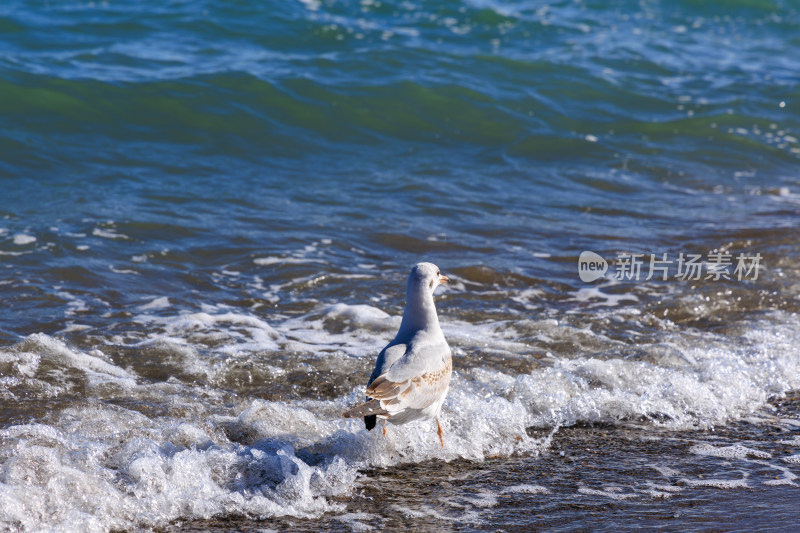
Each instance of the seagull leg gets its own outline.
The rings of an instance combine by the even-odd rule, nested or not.
[[[436,419],[437,425],[437,431],[440,441],[442,449],[443,447],[444,449],[443,435],[443,431],[440,423],[438,419],[439,418]]]
[[[382,432],[383,436],[386,436],[387,432],[386,427],[387,423],[385,419],[383,419],[382,422]]]

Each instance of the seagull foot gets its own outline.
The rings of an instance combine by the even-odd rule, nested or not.
[[[437,433],[439,437],[442,449],[443,447],[444,449],[443,432],[443,431],[440,423],[438,419],[436,419],[437,425]]]

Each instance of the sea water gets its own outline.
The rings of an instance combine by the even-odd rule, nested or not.
[[[9,2],[0,7],[0,527],[10,531],[210,530],[453,530],[788,529],[797,523],[800,479],[800,257],[796,230],[800,221],[799,11],[789,1],[637,2],[352,1],[206,2]],[[441,417],[445,446],[440,446],[432,420],[370,432],[340,414],[361,400],[376,356],[400,326],[407,270],[421,260],[435,262],[452,282],[435,293],[440,322],[454,353],[454,377]],[[605,273],[590,283],[581,281],[578,258],[588,250],[605,262]],[[702,275],[684,275],[691,255]],[[757,269],[737,272],[738,257]],[[638,275],[625,267],[640,258]]]

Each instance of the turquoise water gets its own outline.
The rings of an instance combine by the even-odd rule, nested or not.
[[[316,0],[269,2],[207,0],[192,2],[7,2],[0,6],[0,498],[0,524],[9,529],[207,527],[353,528],[372,526],[441,528],[588,527],[586,508],[603,528],[633,527],[628,519],[603,511],[610,502],[630,501],[633,514],[706,505],[722,520],[744,490],[749,502],[786,502],[786,514],[773,517],[779,527],[796,520],[798,411],[791,399],[800,388],[797,346],[800,274],[797,228],[800,217],[800,5],[793,1],[563,2]],[[429,444],[425,424],[393,432],[386,443],[336,417],[361,394],[375,354],[391,337],[403,304],[402,286],[411,264],[432,260],[455,282],[437,296],[441,321],[455,354],[456,376],[444,414],[453,445],[442,452]],[[587,285],[578,278],[577,258],[586,249],[611,260],[621,253],[762,255],[758,279],[634,281],[606,279]],[[607,476],[561,477],[560,456],[610,445],[597,426],[634,443],[661,434],[664,461],[645,444],[606,458]],[[434,508],[405,494],[422,474],[443,487],[446,503]],[[389,507],[374,503],[385,478],[402,487]],[[93,505],[70,495],[73,487],[98,491]],[[566,499],[550,523],[532,518]],[[677,518],[664,524],[679,529],[704,526]],[[722,482],[703,485],[709,468]]]

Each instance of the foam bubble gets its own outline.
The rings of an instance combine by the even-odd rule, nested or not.
[[[267,349],[274,350],[278,347],[276,341],[281,335],[265,321],[252,315],[234,312],[207,305],[207,312],[189,313],[184,313],[177,316],[164,318],[150,315],[140,315],[135,319],[140,322],[155,324],[164,327],[164,334],[173,339],[185,339],[190,342],[197,341],[197,333],[202,337],[216,330],[230,341],[218,349],[227,353],[232,353]],[[162,338],[163,334],[156,337]]]
[[[0,350],[0,364],[10,364],[10,371],[16,375],[30,379],[28,384],[41,391],[47,396],[69,385],[61,380],[52,380],[54,375],[68,371],[78,371],[85,380],[85,384],[91,388],[100,388],[108,384],[128,390],[136,384],[135,376],[109,361],[101,351],[95,350],[88,354],[67,345],[63,342],[41,333],[29,335],[23,342],[6,349]],[[40,365],[47,363],[47,375],[39,376]]]
[[[390,315],[378,308],[366,305],[350,305],[342,303],[338,303],[324,309],[324,313],[329,317],[342,318],[346,319],[351,326],[360,327],[369,327],[377,329],[390,329],[394,327],[396,320],[392,321]]]
[[[171,304],[169,298],[165,296],[161,297],[158,297],[147,303],[139,306],[139,310],[163,309],[169,307]]]
[[[698,455],[709,456],[731,459],[743,459],[749,457],[767,459],[772,458],[771,454],[766,452],[750,448],[737,444],[729,446],[714,446],[704,443],[691,446],[690,451]]]
[[[356,512],[354,513],[346,513],[336,516],[335,520],[350,528],[351,531],[359,532],[375,530],[377,525],[379,525],[382,521],[380,516],[362,512]]]
[[[685,478],[680,480],[688,486],[697,487],[705,487],[716,488],[726,490],[744,488],[749,488],[750,486],[744,478],[740,479],[689,479]]]
[[[527,484],[518,484],[507,487],[503,489],[503,493],[507,493],[534,494],[547,494],[551,491],[547,488],[539,485]]]
[[[449,522],[464,523],[474,525],[483,523],[483,520],[477,510],[471,509],[466,509],[462,506],[450,506],[444,510],[435,509],[432,505],[423,504],[414,509],[395,504],[391,508],[406,517],[413,518],[431,518],[445,523]]]
[[[796,436],[791,439],[783,439],[779,441],[780,443],[785,444],[792,446],[800,446],[800,436]]]
[[[137,271],[129,269],[121,269],[117,268],[112,265],[109,265],[109,269],[110,271],[118,274],[139,275],[141,275]]]
[[[593,489],[586,487],[582,487],[577,490],[582,494],[596,496],[601,496],[618,501],[640,498],[640,495],[635,493],[623,493],[621,487],[609,487],[604,490]]]
[[[92,235],[103,238],[115,240],[116,239],[129,239],[129,237],[123,234],[117,232],[112,229],[108,228],[103,228],[97,227],[92,230]]]
[[[65,298],[68,310],[64,313],[69,316],[90,310],[89,309],[87,302],[82,299],[77,297],[66,291],[59,291],[55,293],[58,297]]]
[[[283,257],[270,256],[266,257],[253,259],[254,264],[261,266],[268,266],[276,264],[301,264],[324,263],[324,261],[309,258],[295,257]]]
[[[589,308],[600,306],[618,306],[625,302],[639,302],[637,295],[624,293],[618,294],[602,292],[601,288],[618,284],[616,281],[613,281],[601,286],[594,286],[581,288],[573,292],[571,299],[577,302],[585,302]]]
[[[649,494],[656,493],[660,497],[668,497],[680,492],[683,491],[683,488],[678,486],[655,483],[648,481],[645,483],[651,488],[646,490]]]
[[[13,240],[14,244],[22,246],[36,242],[37,238],[34,236],[20,233],[13,236]]]

